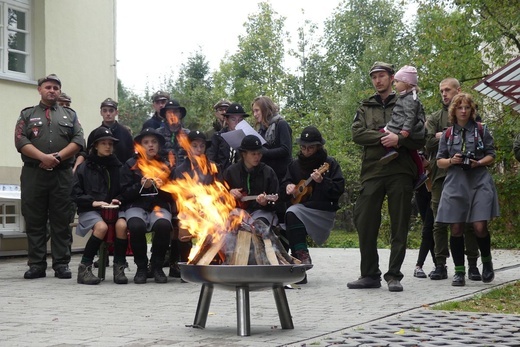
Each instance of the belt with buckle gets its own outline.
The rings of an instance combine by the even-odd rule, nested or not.
[[[65,170],[71,168],[71,166],[69,165],[64,164],[60,164],[56,166],[57,167],[46,169],[42,168],[40,169],[48,171],[59,170]],[[25,162],[24,165],[26,167],[36,168],[40,168],[39,163],[33,162]]]

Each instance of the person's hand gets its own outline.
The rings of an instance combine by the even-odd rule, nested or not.
[[[95,208],[104,206],[109,205],[110,205],[110,204],[104,201],[94,201],[92,204],[93,207]]]
[[[381,144],[386,147],[397,147],[398,145],[398,135],[390,132],[386,132],[384,133],[388,135],[382,137],[381,140]]]
[[[141,185],[145,188],[149,188],[151,187],[153,183],[153,179],[145,177],[144,176],[141,180]]]
[[[440,139],[442,136],[443,132],[438,132],[435,134],[435,138]]]
[[[292,195],[294,192],[294,190],[296,186],[295,184],[288,184],[286,187],[286,194],[288,195]]]
[[[45,169],[51,169],[55,167],[60,164],[60,161],[53,155],[55,154],[44,154],[44,155],[40,157],[40,168]]]
[[[121,205],[121,201],[117,199],[112,199],[111,204],[114,205]]]
[[[313,180],[317,183],[321,183],[323,180],[323,176],[319,173],[317,169],[315,169],[311,175],[310,175]]]
[[[162,186],[163,184],[163,182],[161,178],[154,178],[156,179],[152,180],[153,183],[154,181],[157,188],[158,188]]]
[[[462,155],[463,154],[457,153],[455,155],[450,158],[449,157],[451,165],[455,165],[462,164],[463,160]]]
[[[236,199],[240,200],[241,199],[243,195],[242,194],[242,188],[235,188],[230,190],[231,195]]]
[[[267,204],[268,200],[267,202],[266,194],[264,192],[263,194],[259,194],[256,199],[256,202],[262,206],[268,205]]]

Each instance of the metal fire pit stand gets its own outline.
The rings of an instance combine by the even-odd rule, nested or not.
[[[236,292],[237,318],[237,335],[242,336],[250,336],[250,304],[249,293],[250,289],[248,285],[236,285]],[[273,284],[272,288],[282,328],[283,329],[294,329],[293,323],[285,291],[283,284]],[[205,283],[202,285],[193,326],[199,328],[205,328],[210,305],[214,288],[213,284]]]

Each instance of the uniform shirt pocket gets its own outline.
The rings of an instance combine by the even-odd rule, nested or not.
[[[28,125],[28,138],[31,139],[41,137],[41,133],[43,124],[43,121],[42,120],[39,120],[31,122]]]

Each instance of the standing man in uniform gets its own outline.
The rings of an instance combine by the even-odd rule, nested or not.
[[[122,125],[117,121],[118,111],[118,103],[111,98],[107,98],[101,103],[100,112],[102,118],[102,122],[101,126],[105,127],[111,130],[111,132],[115,138],[119,140],[118,142],[114,144],[114,154],[123,165],[127,160],[133,156],[134,152],[133,138],[128,129]],[[87,143],[87,153],[92,145],[95,130],[90,133]]]
[[[425,143],[425,139],[406,138],[400,134],[379,132],[390,121],[397,97],[391,89],[395,71],[393,65],[382,62],[375,62],[369,72],[376,94],[363,101],[356,114],[352,127],[353,141],[363,147],[363,160],[361,166],[361,190],[355,206],[354,215],[354,222],[358,232],[361,257],[361,278],[346,285],[351,289],[377,288],[381,287],[381,274],[377,249],[377,241],[381,220],[381,211],[385,197],[388,197],[388,210],[390,217],[390,233],[391,250],[388,271],[383,275],[390,292],[398,292],[404,290],[400,282],[404,276],[400,270],[405,257],[413,191],[413,182],[417,174],[417,168],[410,154],[410,150],[419,150]],[[399,154],[397,158],[384,166],[378,161],[386,152],[385,147],[394,147]],[[422,129],[414,129],[415,133],[420,133]]]
[[[206,135],[208,139],[212,139],[214,134],[221,131],[226,125],[226,120],[224,115],[231,103],[227,99],[222,99],[213,106],[214,110],[214,114],[215,118],[211,129],[207,131]]]
[[[162,91],[158,91],[153,94],[152,98],[154,113],[151,118],[144,122],[142,129],[143,130],[147,128],[159,129],[164,123],[164,119],[160,113],[161,110],[166,104],[170,99],[170,94],[166,92]]]
[[[460,93],[461,90],[459,81],[454,78],[446,78],[440,82],[440,93],[442,97],[443,108],[429,116],[427,120],[426,150],[429,155],[431,166],[431,178],[432,182],[431,195],[431,205],[435,220],[441,196],[443,184],[448,170],[438,168],[436,158],[440,139],[445,129],[451,125],[448,115],[448,108],[454,96]],[[449,239],[448,224],[434,222],[433,233],[435,248],[436,267],[429,275],[431,280],[440,280],[448,278],[446,264],[446,260],[449,255]],[[478,245],[472,224],[468,223],[465,228],[464,237],[466,254],[468,261],[468,279],[481,282],[482,278],[477,265],[477,260],[479,256]]]
[[[69,227],[72,183],[72,167],[75,155],[83,146],[83,131],[76,114],[72,109],[57,105],[62,83],[56,75],[52,74],[38,80],[38,89],[41,99],[38,105],[23,109],[17,121],[15,131],[15,146],[20,153],[24,163],[21,173],[21,208],[25,220],[28,245],[28,260],[29,270],[25,272],[24,278],[31,279],[46,277],[47,257],[46,236],[47,232],[46,223],[49,218],[50,226],[52,265],[56,277],[64,279],[71,278],[71,272],[68,265],[70,261],[71,231]]]

